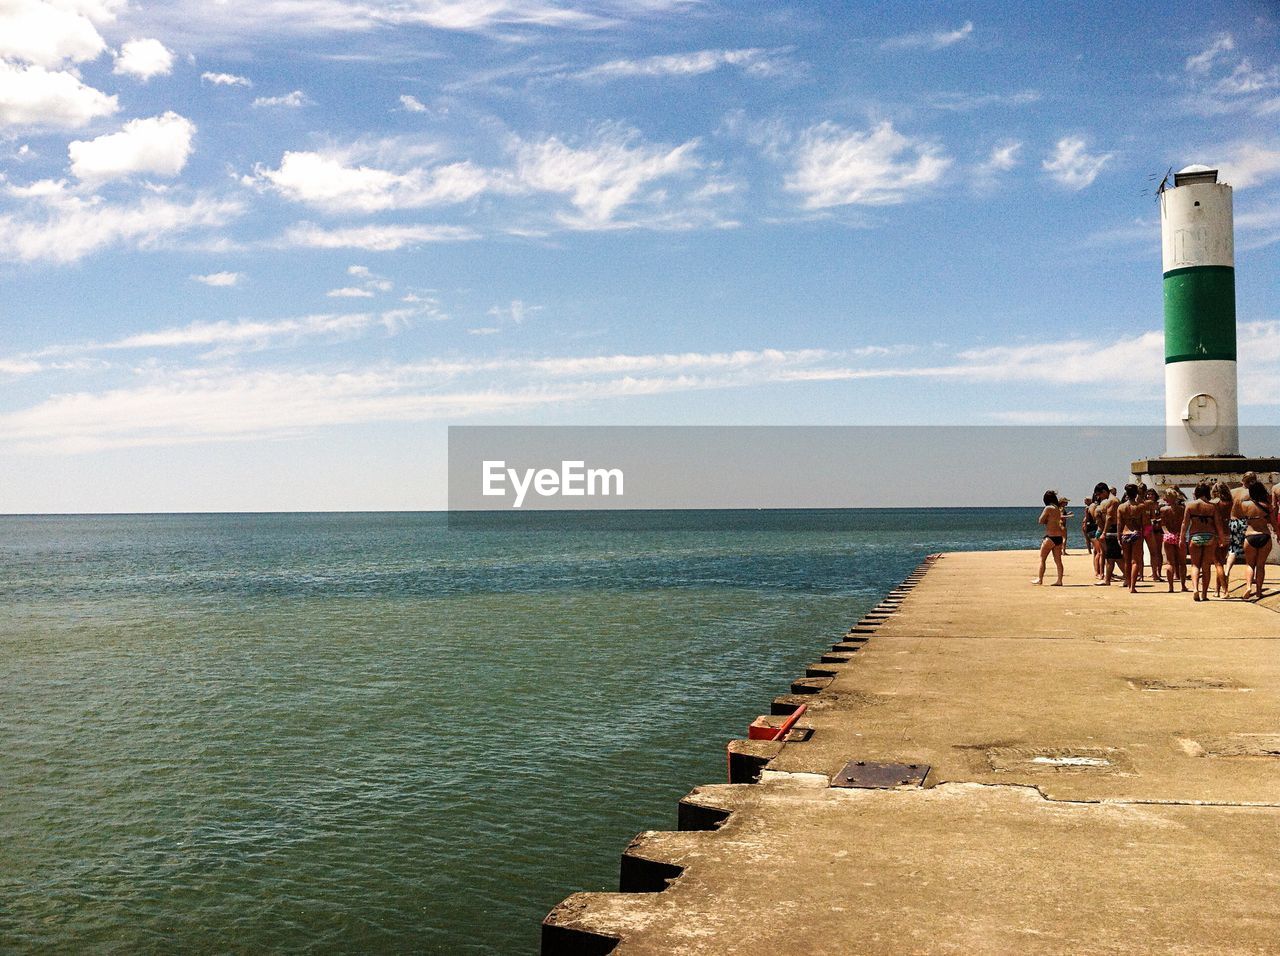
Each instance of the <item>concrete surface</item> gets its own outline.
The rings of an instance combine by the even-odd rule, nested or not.
[[[1118,586],[1095,587],[1084,555],[1069,556],[1065,588],[1034,587],[1032,553],[947,554],[908,581],[855,629],[866,643],[842,642],[838,653],[815,647],[815,665],[774,705],[779,714],[806,702],[799,726],[813,731],[806,740],[736,742],[730,747],[734,779],[761,781],[697,788],[681,805],[681,833],[642,833],[623,855],[621,887],[633,892],[574,894],[544,922],[543,952],[644,954],[955,952],[1280,953],[1280,601],[1200,603],[1149,584],[1134,596]],[[881,790],[835,789],[828,783],[850,759],[930,765],[924,787]]]

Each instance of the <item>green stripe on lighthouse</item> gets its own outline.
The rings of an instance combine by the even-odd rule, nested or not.
[[[1236,360],[1236,330],[1234,268],[1227,266],[1196,266],[1171,270],[1163,275],[1166,363],[1196,360]]]

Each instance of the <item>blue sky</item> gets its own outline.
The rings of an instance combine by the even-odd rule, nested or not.
[[[1219,165],[1235,188],[1243,424],[1275,422],[1280,368],[1277,244],[1280,237],[1280,19],[1273,3],[1172,5],[943,3],[907,6],[644,0],[237,0],[126,4],[114,0],[8,0],[0,19],[0,512],[443,507],[447,424],[1158,424],[1162,411],[1160,255],[1151,175],[1195,161]]]

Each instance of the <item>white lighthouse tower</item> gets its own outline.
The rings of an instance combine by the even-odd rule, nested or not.
[[[1219,181],[1218,169],[1199,164],[1186,166],[1174,174],[1172,186],[1160,190],[1165,356],[1165,450],[1162,456],[1132,463],[1133,478],[1159,488],[1175,485],[1187,489],[1203,481],[1223,480],[1238,486],[1244,473],[1253,472],[1268,486],[1280,482],[1280,458],[1246,458],[1241,454],[1238,415],[1234,240],[1231,186]]]
[[[1202,165],[1190,165],[1174,174],[1174,186],[1160,192],[1165,343],[1166,423],[1166,458],[1239,456],[1232,186],[1218,182],[1218,171]]]

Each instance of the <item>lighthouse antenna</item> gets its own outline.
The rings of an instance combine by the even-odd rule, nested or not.
[[[1173,171],[1171,166],[1160,181],[1158,186],[1153,190],[1149,188],[1142,190],[1142,195],[1153,195],[1158,196],[1164,192],[1169,186]],[[1147,177],[1148,182],[1156,182],[1158,174],[1152,174]]]

